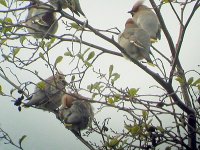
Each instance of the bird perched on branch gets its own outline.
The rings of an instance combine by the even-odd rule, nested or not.
[[[56,17],[56,13],[53,7],[52,6],[45,3],[39,1],[35,1],[30,3],[30,7],[28,9],[28,13],[25,24],[26,24],[28,32],[34,36],[32,37],[39,38],[47,38],[50,36],[47,34],[55,34],[58,28],[58,22]]]
[[[65,89],[66,83],[64,75],[61,73],[57,73],[53,76],[51,76],[45,80],[38,83],[37,84],[36,86],[33,94],[32,97],[28,103],[27,103],[23,105],[27,107],[34,106],[37,108],[52,112],[54,112],[57,108],[61,106],[61,101],[62,97],[65,92]]]
[[[118,40],[119,45],[124,48],[124,49],[129,56],[138,60],[145,59],[149,62],[152,63],[152,61],[149,55],[150,53],[150,45],[151,47],[150,37],[148,33],[141,28],[134,22],[132,18],[129,18],[126,22],[124,31],[119,35]]]
[[[62,98],[62,105],[59,111],[59,117],[66,127],[67,128],[80,135],[80,130],[86,129],[87,127],[91,125],[93,117],[94,117],[93,109],[89,101],[83,100],[83,96],[76,94],[69,94],[71,95],[65,94]]]
[[[85,15],[82,10],[80,4],[79,0],[49,0],[50,4],[57,8],[58,10],[61,6],[62,9],[69,8],[71,11],[79,16],[80,16],[80,14],[84,16],[85,18]]]
[[[161,38],[161,33],[160,24],[156,14],[148,7],[144,5],[143,4],[144,0],[140,0],[135,3],[132,9],[127,13],[130,13],[132,16],[134,21],[139,27],[143,29],[149,34],[151,38],[151,42],[155,42],[156,40]]]

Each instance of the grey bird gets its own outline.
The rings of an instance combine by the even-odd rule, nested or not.
[[[135,3],[133,7],[129,12],[132,16],[134,21],[139,27],[143,29],[149,34],[151,38],[151,42],[155,42],[156,40],[161,38],[161,33],[160,24],[156,14],[148,7],[142,4],[145,1],[141,0]]]
[[[56,17],[56,13],[53,7],[44,3],[43,3],[39,1],[35,2],[31,2],[28,11],[28,13],[25,24],[26,24],[28,32],[34,37],[37,38],[49,38],[48,34],[50,34],[54,35],[56,32],[58,28],[58,22]]]
[[[24,104],[25,107],[35,106],[37,108],[47,111],[52,112],[56,111],[57,108],[61,106],[61,101],[62,97],[65,92],[65,89],[66,83],[64,75],[61,73],[56,73],[55,76],[51,76],[45,80],[38,83],[37,84],[36,86],[33,94],[32,97],[28,103]]]
[[[80,14],[84,16],[85,18],[85,15],[82,10],[80,4],[79,0],[49,0],[50,4],[51,4],[57,9],[59,9],[60,6],[62,9],[69,8],[71,11],[79,16],[80,16]]]
[[[124,31],[119,35],[118,40],[119,45],[124,48],[124,49],[129,56],[138,60],[145,59],[147,60],[147,62],[153,63],[151,59],[149,53],[150,55],[150,45],[151,47],[150,37],[148,33],[141,28],[137,26],[138,25],[134,22],[132,18],[129,18],[126,22]]]
[[[91,126],[92,120],[94,116],[92,105],[88,102],[84,100],[80,99],[83,98],[81,95],[75,94],[70,95],[66,94],[62,96],[62,105],[59,111],[59,116],[61,120],[65,125],[65,127],[71,130],[80,135],[80,130],[86,129],[89,126]],[[75,96],[77,97],[74,97]]]

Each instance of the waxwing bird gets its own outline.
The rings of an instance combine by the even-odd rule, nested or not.
[[[80,135],[80,130],[86,129],[87,127],[91,125],[93,117],[94,117],[93,109],[90,103],[90,102],[80,99],[83,97],[77,94],[72,94],[72,95],[64,94],[62,98],[62,105],[59,111],[59,117],[66,127],[67,128],[71,130]],[[73,97],[73,95],[74,95],[77,97]]]
[[[58,9],[61,5],[61,7],[62,9],[69,8],[71,11],[79,16],[80,16],[80,14],[84,16],[85,18],[85,15],[82,10],[80,4],[79,0],[49,0],[50,4],[51,4]]]
[[[52,112],[54,112],[57,108],[61,106],[61,101],[62,97],[65,92],[65,89],[66,83],[64,75],[61,73],[57,73],[53,76],[51,76],[45,80],[38,83],[36,86],[33,94],[32,97],[28,103],[27,103],[23,105],[27,107],[34,106],[37,108]]]
[[[39,38],[47,38],[49,37],[48,34],[55,34],[58,28],[58,22],[56,16],[56,12],[55,12],[53,7],[44,3],[37,1],[39,2],[32,2],[31,1],[30,6],[28,10],[28,13],[25,24],[26,24],[28,32],[34,36],[32,37]]]
[[[150,35],[152,43],[156,41],[156,40],[161,38],[161,33],[160,24],[156,14],[148,7],[144,5],[143,4],[144,1],[140,0],[135,3],[133,7],[129,12],[132,16],[134,21],[139,27],[143,29]]]
[[[132,20],[134,19],[130,18],[126,21],[124,32],[119,35],[118,40],[119,45],[124,48],[124,49],[130,57],[137,59],[137,60],[146,59],[148,63],[149,62],[152,63],[152,61],[149,55],[150,53],[150,45],[151,47],[150,37],[148,33],[141,28],[137,26],[137,24]]]

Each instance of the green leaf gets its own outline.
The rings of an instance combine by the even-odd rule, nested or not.
[[[140,126],[136,124],[132,126],[130,126],[126,125],[125,127],[129,132],[130,130],[131,134],[138,134],[138,133],[140,130]]]
[[[70,23],[72,28],[73,28],[77,30],[83,30],[84,28],[78,24],[74,22],[72,23]]]
[[[11,22],[12,24],[12,19],[8,17],[4,19],[5,22],[10,24]]]
[[[179,82],[181,84],[183,84],[185,82],[184,79],[180,78],[182,77],[177,77],[175,80]]]
[[[71,27],[78,30],[79,29],[81,28],[77,23],[73,22],[74,23],[70,23]]]
[[[75,75],[74,74],[71,78],[72,83],[75,79]]]
[[[54,42],[56,38],[51,38],[51,40],[50,41],[46,43],[46,47],[48,48],[52,47],[51,46]]]
[[[52,39],[51,37],[50,43],[54,43],[56,39],[54,36]]]
[[[142,115],[144,120],[147,120],[148,118],[148,113],[149,115],[148,111],[142,110]]]
[[[93,65],[87,61],[84,61],[84,62],[87,67],[91,67]]]
[[[114,102],[118,102],[120,99],[120,94],[116,94],[114,97]]]
[[[94,57],[95,56],[95,52],[93,51],[91,52],[90,52],[86,60],[88,61]]]
[[[98,94],[97,93],[93,93],[92,95],[92,99],[94,99]]]
[[[0,42],[1,46],[2,45],[8,40],[6,39],[1,39]]]
[[[200,84],[198,85],[197,85],[199,92],[200,90]]]
[[[129,89],[128,93],[130,97],[132,97],[136,96],[139,89],[132,88],[130,89]]]
[[[109,142],[108,146],[110,147],[114,147],[118,145],[119,144],[119,140],[116,138],[112,138]]]
[[[164,133],[166,131],[160,126],[155,127],[162,133]]]
[[[12,32],[10,31],[12,31],[12,27],[10,27],[8,26],[12,24],[12,19],[8,17],[3,20],[5,23],[5,27],[3,28],[2,33]]]
[[[155,65],[153,63],[147,62],[147,64],[153,67],[155,67]]]
[[[44,53],[43,55],[40,51],[39,56],[39,57],[43,59],[44,60],[45,60]]]
[[[105,86],[99,85],[102,83],[99,82],[97,82],[93,84],[87,86],[87,88],[89,91],[96,90],[100,91],[102,87],[103,88]]]
[[[77,57],[82,60],[83,60],[83,55],[81,54],[77,54]]]
[[[200,78],[198,79],[191,85],[196,86],[198,84],[200,84]]]
[[[93,88],[99,90],[100,88],[100,82],[95,82],[97,83],[93,84]]]
[[[20,36],[20,42],[23,46],[23,43],[26,38],[25,36]]]
[[[91,92],[93,89],[93,84],[89,85],[88,84],[87,89]]]
[[[112,65],[110,65],[109,70],[109,80],[111,76],[113,71],[114,66]]]
[[[4,0],[0,0],[0,4],[6,7],[8,7],[6,1]]]
[[[84,55],[91,49],[89,48],[88,48],[83,52],[82,57],[84,57]]]
[[[115,77],[112,79],[111,80],[111,84],[114,85],[114,82],[121,77],[120,76],[118,73],[115,73],[111,75]]]
[[[44,49],[45,43],[45,41],[41,41],[40,43],[39,41],[39,46],[43,49]]]
[[[4,34],[8,32],[11,32],[12,31],[12,27],[4,27],[2,31],[3,34],[4,32]]]
[[[108,98],[107,100],[109,104],[112,104],[110,105],[114,104],[114,100],[112,98]]]
[[[55,66],[63,60],[63,56],[58,56],[55,61],[54,66]]]
[[[13,57],[15,57],[18,53],[20,50],[20,48],[15,48],[13,51]]]
[[[175,0],[163,0],[163,3],[167,3],[172,2]]]
[[[3,94],[2,87],[0,84],[0,94],[2,95]]]
[[[188,79],[188,85],[191,85],[194,79],[195,78],[191,77]]]
[[[164,3],[169,3],[169,0],[163,0]]]
[[[63,54],[66,56],[68,56],[73,57],[72,53],[69,51],[68,51]]]
[[[19,144],[21,147],[22,141],[28,136],[24,135],[19,139]]]
[[[41,90],[43,90],[47,87],[46,86],[45,82],[41,81],[42,82],[37,83],[37,87]]]

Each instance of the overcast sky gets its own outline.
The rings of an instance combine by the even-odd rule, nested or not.
[[[23,145],[24,149],[31,150],[42,150],[46,149],[51,150],[68,150],[72,149],[77,150],[81,148],[81,150],[87,149],[83,144],[55,118],[54,114],[31,108],[23,109],[22,112],[18,112],[17,107],[15,107],[9,98],[0,96],[0,127],[6,131],[16,141],[23,135],[29,136],[24,140]],[[108,29],[116,26],[120,31],[124,31],[124,25],[126,21],[131,15],[126,12],[131,9],[135,1],[133,0],[80,0],[81,6],[88,19],[89,24],[94,27],[100,29]],[[156,89],[149,89],[149,86],[156,84],[152,78],[132,63],[121,57],[105,54],[99,58],[95,64],[97,68],[99,68],[105,73],[107,72],[110,65],[114,64],[114,71],[120,73],[121,77],[117,84],[118,87],[133,87],[143,89],[142,93],[152,93],[150,92]],[[199,26],[200,24],[200,14],[198,10],[193,18],[185,36],[184,43],[180,53],[180,60],[185,71],[195,69],[198,71],[200,70],[198,66],[200,64],[198,43],[200,30]],[[169,5],[164,5],[161,11],[167,27],[172,36],[174,43],[176,43],[179,32],[179,24]],[[120,129],[124,126],[120,123],[118,124],[119,119],[122,121],[123,116],[119,112],[110,110],[108,108],[94,116],[98,121],[110,115],[112,119],[110,127],[116,129]],[[30,81],[30,80],[35,83],[39,82],[38,78],[30,75],[30,73],[21,71],[12,67],[7,63],[3,63],[1,67],[5,68],[10,66],[18,76],[21,82]],[[50,71],[40,60],[32,65],[29,66],[29,69],[39,71],[39,75],[43,77],[44,79],[51,75]],[[96,36],[90,37],[90,34],[85,34],[83,38],[91,42],[110,49],[114,51],[120,52],[117,48],[98,38],[92,38]],[[160,42],[159,40],[155,45],[159,50],[169,58],[170,58],[170,51],[163,33],[162,31]],[[63,55],[66,49],[66,43],[64,43],[56,47],[56,54],[55,51],[51,53],[52,63],[55,59],[55,55]],[[5,92],[8,92],[12,87],[0,78],[0,82]],[[13,150],[13,146],[5,145],[0,140],[0,149],[9,150]],[[85,85],[95,82],[97,79],[89,74],[87,76],[88,81]],[[57,67],[65,73],[69,72],[71,70],[62,64]],[[63,25],[60,25],[57,35],[61,34],[65,31]],[[193,4],[187,6],[187,15],[191,11]],[[95,136],[89,138],[94,142],[99,138]],[[188,74],[196,78],[199,77],[195,74]],[[96,105],[94,105],[95,109],[95,113],[97,112]],[[147,0],[146,5],[150,6]],[[99,50],[92,49],[96,52]],[[117,40],[117,36],[115,36],[115,40]],[[171,67],[168,64],[167,68]],[[0,10],[2,7],[0,4]],[[1,13],[0,18],[2,18]],[[26,54],[23,53],[22,56]]]

